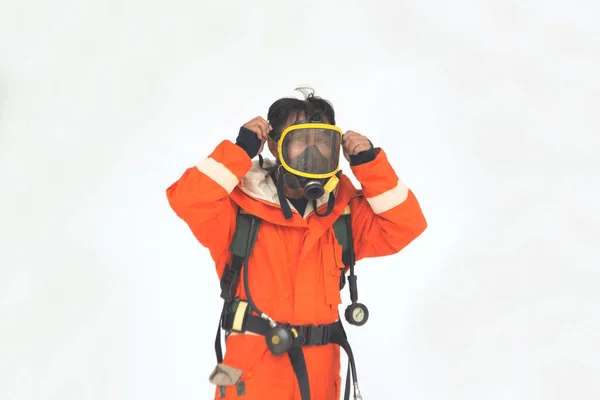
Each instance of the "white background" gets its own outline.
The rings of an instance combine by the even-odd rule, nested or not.
[[[208,155],[222,139],[235,140],[239,126],[259,114],[265,117],[269,105],[279,97],[291,95],[296,84],[309,84],[335,105],[340,127],[361,132],[387,151],[398,174],[416,193],[429,223],[428,231],[398,255],[364,261],[358,267],[361,298],[373,313],[367,326],[349,329],[365,399],[464,400],[576,400],[600,398],[599,259],[600,224],[597,153],[600,149],[600,33],[597,2],[491,1],[263,1],[16,1],[2,0],[0,14],[0,400],[117,400],[210,399],[214,391],[207,378],[215,363],[213,345],[220,304],[218,281],[209,255],[168,207],[164,190],[189,166]]]

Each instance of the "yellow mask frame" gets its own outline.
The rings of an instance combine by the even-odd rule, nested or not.
[[[338,126],[322,123],[312,123],[303,123],[290,126],[283,131],[278,140],[278,154],[279,160],[284,168],[293,174],[307,178],[316,179],[325,179],[336,175],[339,170],[339,158],[338,160],[338,164],[334,171],[321,174],[309,173],[296,170],[287,164],[282,155],[283,153],[283,147],[284,139],[291,131],[306,129],[325,129],[339,133],[340,136],[339,141],[341,147],[343,131]]]
[[[303,129],[325,129],[339,133],[340,136],[339,141],[341,147],[343,133],[340,127],[333,125],[322,123],[308,122],[310,123],[301,123],[290,126],[283,131],[278,140],[278,156],[282,166],[288,171],[298,176],[299,176],[311,179],[329,179],[323,187],[325,193],[331,193],[337,186],[339,182],[339,178],[336,176],[339,170],[339,158],[338,158],[337,167],[331,172],[321,174],[309,173],[297,170],[288,165],[282,156],[284,139],[290,132]],[[341,150],[338,156],[341,157]]]

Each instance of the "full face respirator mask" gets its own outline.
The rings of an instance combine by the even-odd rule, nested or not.
[[[340,128],[333,125],[316,122],[301,121],[284,130],[278,140],[279,161],[283,169],[282,171],[284,183],[291,189],[304,189],[304,197],[310,200],[317,200],[327,193],[331,193],[339,182],[336,175],[339,169],[342,132]]]

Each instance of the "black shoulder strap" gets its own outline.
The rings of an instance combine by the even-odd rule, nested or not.
[[[342,258],[343,262],[346,267],[350,267],[354,262],[355,257],[354,254],[354,247],[352,242],[351,225],[351,213],[349,205],[348,205],[338,219],[334,223],[334,229],[336,237],[343,249]]]
[[[249,250],[251,253],[255,244],[258,232],[260,222],[260,218],[248,213],[241,209],[238,212],[237,216],[235,233],[231,244],[230,249],[234,256],[241,257],[242,261],[246,255],[246,249],[248,241],[251,240]],[[253,234],[253,237],[249,238],[250,224],[252,219],[255,219],[257,227]]]
[[[220,282],[221,293],[224,303],[220,318],[215,341],[215,350],[218,364],[222,362],[223,358],[221,343],[221,326],[226,311],[229,306],[235,297],[241,274],[241,269],[245,259],[248,241],[250,241],[250,245],[247,250],[251,253],[255,244],[261,219],[250,214],[239,208],[237,214],[235,231],[230,248],[232,255],[231,264],[226,266]],[[252,219],[255,219],[256,228],[251,238],[250,236],[250,227]]]
[[[255,244],[260,224],[260,218],[247,213],[240,208],[237,213],[236,226],[232,242],[230,248],[232,255],[231,265],[226,268],[221,279],[221,297],[227,302],[232,301],[235,296],[239,282],[241,270],[246,254],[247,243],[250,241],[249,253],[251,253]],[[249,237],[250,223],[252,219],[256,220],[257,229],[254,230],[253,237]]]

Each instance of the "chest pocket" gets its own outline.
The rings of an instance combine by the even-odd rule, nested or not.
[[[327,304],[334,306],[341,304],[340,283],[342,279],[344,266],[341,259],[342,247],[338,244],[333,232],[330,232],[323,241],[321,248],[323,271],[323,279],[325,296]]]

